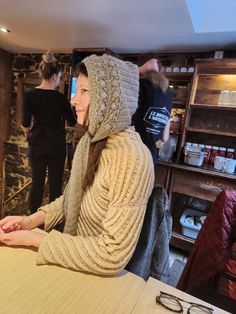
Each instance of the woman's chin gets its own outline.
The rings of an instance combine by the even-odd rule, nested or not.
[[[77,123],[80,125],[84,125],[84,123],[83,119],[77,118]]]

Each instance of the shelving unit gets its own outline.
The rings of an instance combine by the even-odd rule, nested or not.
[[[190,127],[186,127],[185,130],[191,132],[202,133],[218,135],[227,136],[236,137],[236,133],[232,132],[228,132],[215,130],[205,129]]]
[[[186,141],[195,142],[203,144],[208,144],[220,146],[236,148],[236,106],[227,106],[218,104],[221,90],[227,90],[231,91],[236,90],[236,61],[233,59],[208,59],[204,60],[197,60],[195,70],[189,104],[187,107],[187,111],[184,130],[180,148],[182,149]],[[211,138],[202,137],[202,134],[213,135],[213,137]]]
[[[183,127],[184,123],[186,106],[188,102],[190,89],[193,76],[193,73],[185,72],[165,72],[165,76],[169,79],[169,85],[173,92],[174,96],[172,100],[173,108],[171,114],[171,118],[170,133],[178,136],[178,144],[179,146],[181,136],[183,131]],[[177,120],[177,122],[174,121]]]
[[[190,107],[193,108],[203,108],[207,109],[220,110],[228,110],[233,111],[231,110],[236,110],[236,105],[235,107],[233,106],[221,106],[217,105],[203,104],[190,104]]]
[[[183,148],[186,142],[213,145],[236,149],[236,106],[228,105],[219,105],[218,103],[221,90],[236,91],[236,59],[203,59],[201,60],[196,60],[195,69],[190,94],[187,98],[185,119],[180,142],[178,149],[177,160],[171,163],[159,162],[158,168],[157,183],[165,187],[168,193],[171,211],[174,218],[171,244],[187,251],[191,250],[194,240],[190,238],[183,236],[181,232],[181,226],[179,223],[179,216],[175,215],[177,208],[174,208],[174,199],[180,194],[186,197],[195,198],[213,203],[219,192],[227,187],[236,190],[236,173],[232,174],[223,173],[214,169],[213,165],[205,165],[201,167],[190,166],[183,163]],[[174,73],[173,77],[177,76]]]

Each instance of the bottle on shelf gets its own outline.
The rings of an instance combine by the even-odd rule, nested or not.
[[[207,153],[204,159],[204,164],[208,164],[210,162],[210,158],[212,146],[210,145],[205,145],[204,151]]]
[[[226,156],[226,148],[224,147],[219,147],[219,149],[217,155],[217,156],[224,157]]]
[[[235,149],[231,148],[228,148],[226,152],[226,158],[230,158],[233,159],[234,157]]]
[[[217,156],[219,148],[218,146],[212,146],[210,157],[210,163],[213,164],[214,164],[215,157]]]

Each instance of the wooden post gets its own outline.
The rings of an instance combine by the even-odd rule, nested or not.
[[[8,139],[9,135],[10,115],[11,98],[12,76],[12,61],[11,54],[5,51],[0,50],[0,217],[2,212],[3,207],[4,189],[4,141]]]

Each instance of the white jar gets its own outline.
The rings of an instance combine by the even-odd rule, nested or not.
[[[229,100],[229,90],[222,90],[220,93],[219,99],[218,102],[219,105],[224,105],[228,104]]]

